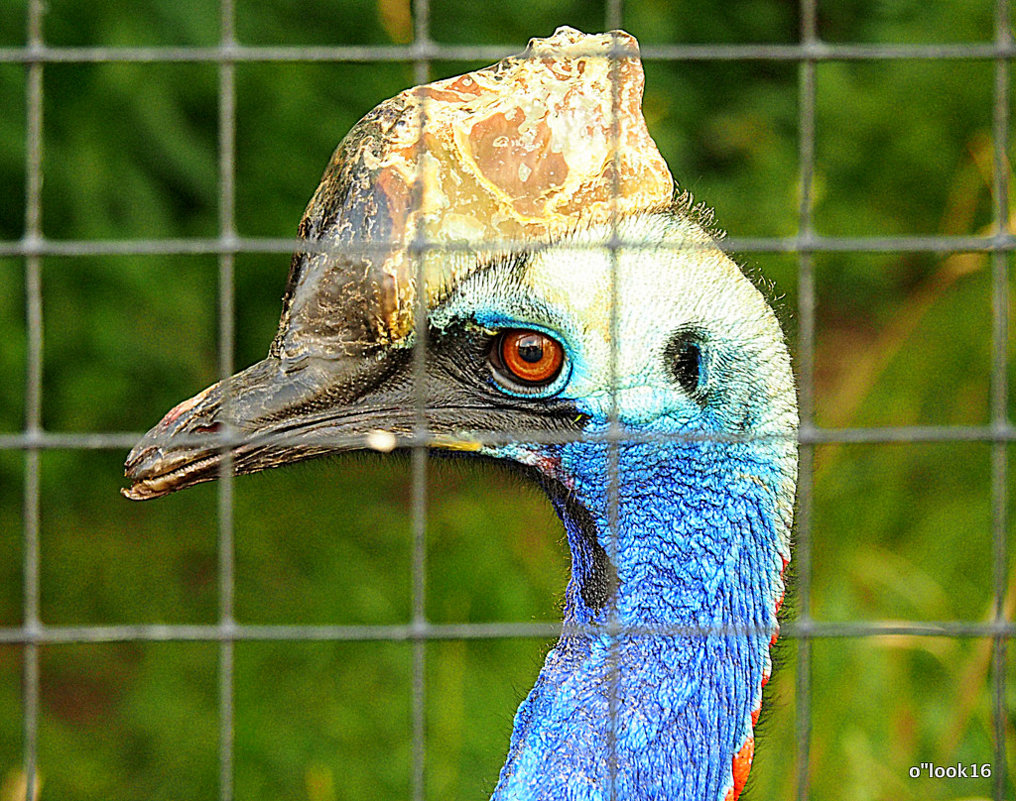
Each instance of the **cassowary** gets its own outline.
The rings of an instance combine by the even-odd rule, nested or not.
[[[148,499],[219,476],[225,451],[235,473],[247,473],[330,452],[403,443],[425,432],[429,446],[507,462],[545,488],[564,525],[572,559],[561,635],[518,713],[494,799],[647,799],[733,801],[745,785],[784,589],[796,479],[796,398],[790,362],[778,321],[762,296],[716,244],[703,212],[684,200],[669,202],[670,176],[640,124],[641,71],[630,52],[609,64],[602,54],[627,36],[588,37],[564,28],[514,60],[400,95],[365,117],[340,146],[300,226],[307,248],[294,256],[280,328],[267,359],[177,406],[138,444],[128,459],[129,498]],[[611,69],[622,101],[635,97],[635,111],[611,97]],[[419,118],[425,115],[429,140],[416,148]],[[486,241],[516,239],[503,247]]]

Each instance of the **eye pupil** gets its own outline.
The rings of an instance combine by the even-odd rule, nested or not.
[[[538,331],[515,329],[501,333],[497,339],[491,355],[491,362],[497,374],[511,384],[527,387],[541,387],[552,383],[560,373],[564,360],[564,349],[558,342],[549,336]]]
[[[530,334],[520,337],[517,341],[517,348],[519,357],[530,364],[539,363],[544,357],[544,349],[543,342],[546,338],[539,335]]]

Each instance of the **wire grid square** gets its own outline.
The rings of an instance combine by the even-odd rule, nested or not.
[[[798,359],[802,406],[802,464],[797,553],[800,616],[784,629],[784,637],[797,641],[797,663],[786,671],[795,684],[798,777],[789,794],[809,798],[808,765],[811,759],[812,637],[833,648],[844,638],[896,632],[898,636],[982,637],[994,669],[988,692],[993,710],[995,771],[990,791],[996,800],[1005,796],[1006,641],[1014,634],[1003,613],[1008,564],[1006,544],[1008,505],[1006,444],[1013,439],[1008,419],[1007,303],[1008,199],[1009,61],[1013,55],[1006,2],[996,3],[993,40],[963,44],[850,43],[831,47],[818,39],[818,3],[804,1],[800,8],[801,42],[677,44],[669,40],[644,48],[645,58],[698,62],[751,59],[797,66],[800,200],[797,231],[768,239],[733,238],[728,247],[742,253],[798,253]],[[129,446],[135,436],[103,431],[74,435],[43,429],[43,257],[52,254],[108,257],[117,253],[218,253],[219,375],[228,376],[234,368],[236,251],[286,252],[289,240],[237,239],[237,81],[244,65],[281,61],[391,61],[412,63],[417,81],[426,80],[434,59],[494,59],[504,51],[488,46],[436,45],[429,34],[432,14],[427,3],[416,3],[411,19],[414,44],[401,48],[327,47],[286,49],[238,47],[233,34],[238,13],[227,0],[220,8],[219,46],[187,47],[49,47],[42,31],[42,4],[33,0],[28,7],[28,48],[0,50],[2,61],[26,64],[26,221],[23,238],[0,243],[0,255],[24,259],[27,337],[24,429],[0,437],[3,452],[24,452],[23,563],[23,624],[2,629],[4,643],[20,644],[24,657],[23,705],[26,794],[31,797],[39,729],[39,648],[64,643],[112,641],[142,644],[166,639],[217,643],[219,664],[218,710],[219,792],[223,799],[234,795],[234,670],[239,640],[279,640],[281,648],[294,641],[392,640],[412,643],[410,796],[425,796],[428,641],[497,636],[553,637],[554,626],[497,627],[474,624],[443,629],[430,622],[424,590],[428,564],[428,467],[423,449],[416,448],[409,470],[410,518],[413,531],[411,611],[408,623],[378,626],[238,625],[234,619],[237,489],[227,475],[215,492],[218,560],[219,608],[214,621],[189,625],[65,626],[43,624],[40,612],[40,513],[48,497],[40,484],[42,456],[47,449],[119,449]],[[982,441],[990,452],[993,622],[864,624],[854,618],[839,625],[812,620],[813,447],[824,442],[943,442]],[[41,166],[43,142],[44,71],[51,62],[164,61],[215,64],[218,86],[218,230],[211,235],[163,240],[56,240],[43,237]],[[816,252],[885,251],[940,253],[963,249],[983,253],[991,265],[992,302],[990,424],[820,430],[814,426]],[[822,130],[816,99],[825,62],[912,59],[986,60],[994,74],[991,169],[994,187],[991,230],[977,236],[940,236],[818,237],[814,220],[816,132]],[[625,22],[620,4],[612,3],[604,10],[608,28]]]
[[[7,112],[0,120],[0,129],[11,146],[0,157],[0,162],[3,166],[4,181],[0,198],[0,234],[5,241],[22,237],[25,218],[25,172],[24,168],[25,154],[25,113],[24,68],[19,65],[0,63],[0,101]],[[17,263],[18,272],[23,272],[21,265]],[[4,286],[12,285],[9,278]]]
[[[896,236],[902,234],[932,235],[960,230],[989,235],[994,220],[991,199],[987,193],[973,195],[978,201],[974,208],[967,208],[970,183],[982,184],[991,174],[992,147],[991,128],[994,65],[989,61],[887,60],[874,58],[847,62],[821,62],[816,70],[816,162],[820,176],[825,165],[838,164],[843,177],[862,175],[867,155],[877,151],[881,168],[897,177],[905,192],[880,194],[865,210],[854,207],[854,215],[844,214],[846,180],[832,180],[823,185],[821,206],[815,212],[814,229],[825,236]],[[881,108],[903,108],[914,125],[886,141],[872,118]],[[917,155],[947,140],[949,151],[930,163]],[[847,109],[834,101],[842,89],[858,100]],[[933,196],[935,203],[930,209],[921,194]],[[856,143],[849,153],[844,150],[845,142]],[[949,138],[940,134],[940,127],[951,131]]]
[[[815,401],[817,422],[823,427],[928,425],[933,426],[986,425],[990,420],[992,293],[989,253],[928,254],[899,252],[895,271],[882,270],[883,254],[817,254],[816,259],[816,302],[819,308],[835,309],[835,318],[826,321],[816,352],[817,391]],[[921,381],[928,371],[949,372],[951,381],[928,385]],[[956,349],[958,340],[972,343],[971,347]],[[843,284],[850,285],[849,296],[843,297]]]

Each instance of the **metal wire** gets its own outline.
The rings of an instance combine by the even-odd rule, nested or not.
[[[808,628],[811,623],[811,556],[814,444],[802,442],[799,451],[798,497],[795,517],[796,531],[794,557],[798,611],[797,618],[804,628],[797,645],[796,677],[795,681],[797,800],[806,801],[809,795],[810,783],[811,696],[811,642]],[[812,252],[801,251],[798,257],[798,330],[799,410],[801,429],[812,429],[814,424],[815,289],[813,271],[814,261]],[[816,66],[815,59],[803,59],[799,66],[799,180],[800,202],[798,220],[798,235],[806,239],[812,236],[812,189],[814,176],[815,148]],[[817,0],[801,0],[801,42],[813,46],[817,41]]]
[[[1016,429],[1010,423],[1000,425],[970,426],[914,426],[866,428],[802,428],[795,438],[801,445],[958,442],[994,442],[1007,443],[1016,441]],[[745,437],[716,434],[676,434],[649,432],[612,431],[594,434],[559,433],[542,430],[525,431],[520,429],[507,434],[486,432],[476,438],[478,442],[493,445],[511,443],[519,437],[536,444],[563,444],[571,442],[605,442],[611,440],[638,443],[648,442],[655,443],[703,441],[744,441]],[[111,450],[131,448],[143,433],[117,433],[95,434],[68,432],[0,433],[0,450]],[[212,438],[201,435],[175,437],[174,442],[180,445],[237,444],[256,442],[284,444],[297,441],[290,435],[283,434],[252,439],[243,438],[229,439],[227,434]],[[362,449],[365,438],[320,435],[312,438],[300,438],[298,442]],[[399,448],[435,444],[438,440],[428,434],[396,439]],[[774,432],[770,438],[781,439],[794,436],[784,432]],[[746,439],[757,441],[766,437],[754,435]]]
[[[990,414],[993,427],[1000,428],[1006,426],[1009,391],[1007,376],[1008,306],[1008,255],[994,252],[991,257],[992,297],[992,362]],[[1010,62],[999,56],[995,62],[993,110],[993,166],[994,212],[996,233],[1003,236],[1009,229],[1009,165],[1008,156],[1010,113],[1009,101],[1010,83]],[[991,483],[993,551],[993,618],[996,623],[1003,621],[1008,567],[1007,530],[1008,484],[1007,442],[996,438],[991,445]],[[992,708],[994,743],[994,800],[1001,801],[1004,795],[1007,776],[1006,745],[1006,723],[1007,719],[1006,684],[1007,638],[999,632],[992,641]],[[1004,47],[1012,41],[1008,0],[995,0],[995,44]]]
[[[48,240],[41,235],[19,241],[0,241],[0,258],[43,256],[77,257],[82,256],[167,255],[194,255],[231,253],[290,254],[296,250],[307,253],[330,252],[332,246],[286,238],[246,238],[242,237],[138,240]],[[833,237],[813,234],[807,236],[759,238],[727,237],[716,244],[729,253],[930,253],[934,254],[1016,252],[1016,237],[1011,235],[971,236]],[[543,246],[512,240],[485,240],[484,245],[492,250],[507,251],[525,248],[538,250]],[[385,245],[356,244],[343,246],[343,252],[350,256],[369,255],[381,252]],[[428,244],[428,250],[450,253],[476,249],[470,244]],[[569,247],[596,249],[603,248],[603,243],[593,242],[588,244],[576,243]],[[619,239],[607,246],[619,247],[639,245]],[[681,249],[695,249],[695,244],[682,244]]]
[[[562,634],[562,625],[555,623],[501,623],[440,624],[424,623],[381,625],[272,625],[238,624],[226,628],[220,625],[162,624],[76,626],[50,626],[44,625],[0,628],[0,644],[11,645],[131,642],[221,642],[226,640],[256,642],[288,641],[292,640],[339,642],[390,641],[394,642],[481,639],[549,638]],[[1016,634],[1016,622],[1003,620],[983,622],[945,621],[925,622],[835,622],[798,619],[782,623],[781,638],[835,639],[867,637],[1013,638]],[[625,635],[655,637],[671,635],[706,636],[734,631],[757,634],[751,627],[665,626],[639,628],[625,627]],[[617,633],[609,626],[567,626],[565,633]]]
[[[425,630],[428,624],[426,615],[427,503],[428,448],[420,443],[413,446],[411,483],[413,544],[412,549],[412,625],[415,630]],[[428,335],[426,296],[425,256],[429,245],[423,215],[420,215],[413,237],[412,252],[417,290],[413,311],[415,339],[413,351],[413,385],[418,388],[414,400],[415,427],[417,435],[429,436],[425,394]],[[411,794],[413,801],[424,801],[426,794],[426,638],[418,637],[413,639],[412,656],[412,761]],[[414,61],[414,78],[417,86],[428,83],[431,63],[424,52],[430,42],[430,0],[413,0],[414,42],[420,54]],[[425,168],[426,149],[424,145],[428,111],[427,96],[421,93],[418,100],[419,105],[416,165],[417,176],[421,176]],[[414,184],[410,205],[414,209],[422,208],[426,181],[417,179]]]
[[[233,801],[234,708],[234,641],[231,635],[234,629],[235,554],[234,543],[234,474],[231,448],[222,447],[217,492],[219,611],[219,628],[224,633],[219,643],[219,793],[221,801]],[[224,242],[235,240],[235,146],[236,112],[235,63],[227,60],[218,63],[219,236]],[[224,382],[223,404],[225,420],[232,419],[229,410],[232,402],[229,380],[233,373],[234,329],[234,252],[225,250],[218,255],[218,356],[220,380]],[[224,51],[235,45],[234,26],[234,0],[220,0],[220,45]]]
[[[212,47],[53,47],[40,43],[23,48],[0,48],[0,63],[139,63],[168,62],[203,63],[269,63],[273,62],[410,63],[441,61],[494,61],[517,49],[515,45],[448,45],[427,40],[404,46],[367,45],[363,46],[250,46],[240,45]],[[896,60],[977,60],[1012,59],[1016,54],[1016,45],[1010,42],[955,44],[837,44],[816,40],[794,44],[658,44],[641,46],[642,61],[755,61],[800,62]]]
[[[609,86],[611,91],[610,132],[612,157],[611,188],[609,215],[610,292],[609,296],[610,342],[619,342],[619,289],[618,285],[619,249],[617,201],[621,194],[620,133],[620,89],[619,58],[623,57],[618,37],[612,37],[610,52]],[[621,428],[618,397],[619,355],[617,348],[611,348],[608,365],[610,402],[608,431],[614,435],[608,442],[607,533],[606,553],[610,564],[617,564],[620,505],[620,440]],[[618,764],[617,743],[618,701],[620,677],[619,654],[620,643],[615,633],[619,631],[616,588],[616,581],[609,593],[608,624],[610,631],[608,658],[608,708],[609,724],[607,733],[608,785],[606,794],[608,801],[616,801]],[[607,9],[608,29],[614,17],[620,25],[623,10],[619,1]]]
[[[796,798],[808,799],[811,726],[811,644],[814,639],[901,637],[991,638],[995,801],[1003,799],[1007,779],[1005,743],[1007,645],[1016,635],[1016,624],[1004,619],[1007,569],[1008,446],[1016,437],[1007,413],[1008,259],[1016,244],[1009,226],[1008,170],[1010,66],[1016,56],[1008,0],[995,0],[995,41],[988,43],[925,45],[824,43],[817,34],[817,0],[801,0],[799,44],[701,45],[671,44],[642,46],[643,61],[773,61],[799,64],[799,229],[795,237],[731,238],[722,243],[729,252],[797,254],[799,287],[800,465],[795,562],[800,613],[782,626],[782,636],[797,640],[796,705]],[[240,238],[235,230],[235,64],[277,62],[412,62],[417,83],[428,81],[431,61],[491,61],[514,47],[439,44],[431,39],[429,0],[413,0],[415,40],[407,46],[246,46],[235,41],[233,0],[220,0],[220,42],[216,47],[53,47],[44,43],[43,0],[29,0],[26,47],[0,49],[0,62],[26,65],[25,237],[0,243],[0,256],[25,259],[27,349],[24,431],[0,435],[0,450],[24,451],[23,624],[0,628],[0,644],[23,646],[23,763],[28,801],[35,797],[39,718],[39,647],[57,644],[127,642],[210,642],[219,644],[219,798],[233,798],[234,644],[240,641],[404,641],[413,643],[412,758],[411,795],[417,801],[426,797],[426,643],[435,641],[530,637],[546,639],[562,633],[557,623],[433,624],[426,616],[427,432],[424,396],[417,396],[417,432],[399,444],[412,448],[412,621],[407,625],[373,626],[240,625],[234,619],[233,487],[229,447],[236,434],[226,431],[214,442],[224,453],[218,492],[219,611],[216,625],[46,626],[39,615],[39,457],[45,449],[99,450],[128,448],[141,436],[136,432],[50,433],[42,426],[43,318],[42,258],[49,257],[211,254],[218,256],[219,374],[225,380],[233,373],[234,259],[236,253],[290,253],[309,244],[286,238]],[[813,620],[810,611],[814,447],[826,443],[912,443],[917,442],[990,442],[993,556],[993,613],[990,622],[834,622]],[[994,62],[993,135],[994,232],[989,236],[823,237],[812,230],[816,119],[816,69],[823,61],[916,60],[990,60]],[[216,63],[219,74],[219,236],[214,238],[108,241],[48,240],[42,230],[43,73],[46,63]],[[992,317],[991,422],[984,426],[917,426],[819,430],[814,423],[815,284],[814,253],[983,252],[991,254]],[[415,374],[421,388],[426,352],[423,293],[418,293]],[[611,459],[611,549],[616,547],[617,464]],[[623,27],[623,2],[608,0],[605,15],[607,29]],[[616,425],[602,437],[616,458],[616,444],[633,436]],[[584,436],[533,432],[533,442],[571,441]],[[422,232],[414,247],[422,287],[422,251],[429,246]],[[612,389],[617,363],[611,358]],[[612,252],[622,245],[614,235]]]
[[[23,589],[24,595],[23,626],[30,633],[37,633],[40,627],[39,539],[40,535],[40,489],[39,450],[27,448],[25,455],[23,558]],[[25,430],[30,435],[41,432],[43,351],[42,272],[41,256],[30,256],[25,259],[27,348],[25,415]],[[43,128],[43,63],[37,62],[29,64],[26,81],[26,203],[25,240],[32,241],[41,238],[42,209],[41,205]],[[26,800],[33,801],[37,789],[39,693],[40,688],[38,643],[26,641],[24,649],[24,665],[22,695],[23,717],[23,766]],[[31,0],[28,10],[27,44],[29,48],[40,46],[43,40],[43,0]]]

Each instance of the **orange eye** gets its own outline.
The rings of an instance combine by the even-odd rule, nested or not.
[[[524,384],[533,385],[547,385],[559,375],[564,359],[564,352],[562,346],[552,338],[538,331],[516,329],[504,332],[495,344],[496,354],[505,371],[513,378]]]

